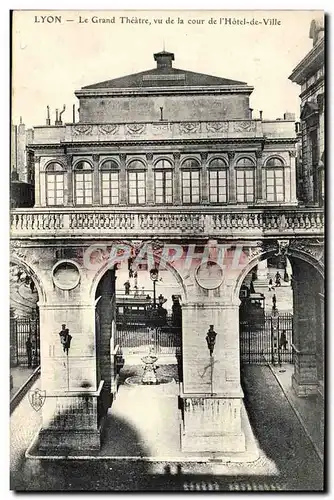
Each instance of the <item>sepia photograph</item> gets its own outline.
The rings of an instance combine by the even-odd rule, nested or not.
[[[11,45],[9,334],[10,424],[10,489],[19,492],[190,492],[294,492],[325,491],[325,380],[326,376],[324,211],[325,199],[325,13],[320,10],[95,10],[12,10],[10,18]]]

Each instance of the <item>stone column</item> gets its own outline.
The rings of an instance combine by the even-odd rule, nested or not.
[[[294,328],[294,373],[292,377],[292,385],[294,390],[298,396],[306,396],[316,393],[318,384],[317,377],[316,342],[316,315],[314,295],[316,294],[315,285],[310,276],[310,271],[307,275],[307,265],[297,266],[294,260],[293,271]]]
[[[147,167],[147,171],[146,176],[147,174],[146,183],[146,204],[149,205],[153,205],[154,203],[154,183],[153,162],[153,154],[151,153],[146,153]]]
[[[235,204],[236,202],[236,181],[235,174],[234,161],[235,153],[232,151],[228,151],[229,165],[229,195],[228,200],[230,204]]]
[[[257,267],[257,279],[262,281],[266,281],[267,282],[268,267],[267,266],[267,260],[261,260],[263,261],[259,261]]]
[[[263,202],[262,181],[262,167],[263,163],[262,158],[262,151],[256,151],[256,192],[255,190],[256,196],[256,202],[262,204]]]
[[[208,153],[206,152],[202,152],[204,153],[201,153],[202,166],[201,173],[201,201],[204,205],[209,203],[209,178],[207,161],[208,157]]]
[[[66,155],[66,163],[67,169],[65,174],[67,177],[67,188],[65,193],[65,204],[68,206],[72,206],[74,205],[73,200],[73,194],[74,184],[72,162],[72,155]],[[66,199],[67,196],[67,201]]]
[[[285,201],[289,201],[293,204],[297,204],[296,180],[296,150],[291,150],[289,151],[290,159],[290,179],[287,180],[290,184],[290,199]]]
[[[71,300],[65,292],[64,299],[53,303],[45,304],[40,306],[41,371],[41,390],[45,391],[46,399],[42,409],[42,426],[38,440],[38,449],[52,453],[52,450],[74,452],[100,449],[100,430],[102,422],[101,405],[101,400],[104,396],[103,389],[103,381],[97,380],[96,369],[95,322],[95,306]],[[66,324],[72,337],[71,344],[68,354],[62,350],[59,333],[62,328],[62,324]]]
[[[181,442],[183,451],[200,452],[220,452],[226,456],[236,453],[245,453],[246,448],[243,424],[247,418],[243,405],[243,393],[240,383],[239,348],[239,307],[223,301],[219,303],[212,298],[182,305],[183,337],[183,388],[181,396],[183,403],[183,425],[181,433]],[[206,337],[209,328],[213,324],[217,335],[212,357],[207,346]]]
[[[180,152],[176,152],[172,155],[174,156],[174,160],[173,191],[174,205],[178,205],[182,204],[181,187],[181,183],[180,162]]]
[[[35,207],[39,207],[42,206],[41,203],[41,184],[40,163],[40,157],[36,155],[34,159],[35,163]],[[45,178],[45,173],[44,176]]]
[[[93,163],[93,205],[96,206],[100,205],[100,189],[99,168],[99,156],[98,154],[94,154],[92,155]]]
[[[120,204],[122,205],[126,205],[127,203],[127,183],[126,162],[126,154],[122,153],[119,155],[120,161],[119,181],[120,197]]]

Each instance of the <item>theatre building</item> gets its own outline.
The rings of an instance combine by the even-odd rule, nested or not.
[[[248,83],[174,68],[174,53],[164,51],[154,54],[155,67],[150,70],[90,85],[75,91],[79,110],[74,112],[71,123],[66,123],[57,115],[55,124],[36,125],[26,151],[34,165],[35,203],[33,208],[12,209],[12,261],[33,278],[39,297],[41,364],[41,387],[47,394],[42,410],[43,420],[38,443],[39,450],[68,449],[72,452],[98,449],[104,444],[101,430],[115,394],[119,338],[115,316],[118,289],[124,282],[117,282],[118,267],[109,256],[116,244],[133,260],[142,252],[154,256],[145,269],[151,270],[162,265],[174,284],[182,307],[182,330],[178,347],[179,376],[180,438],[182,450],[190,452],[218,452],[227,457],[232,453],[239,453],[240,460],[256,459],[256,453],[245,437],[249,428],[240,379],[240,351],[239,320],[240,290],[246,278],[267,259],[279,255],[289,258],[293,274],[307,274],[313,287],[300,287],[296,281],[293,289],[296,320],[293,386],[299,395],[311,394],[318,390],[321,365],[318,350],[322,349],[323,317],[319,296],[323,281],[322,240],[324,220],[320,207],[299,206],[296,196],[296,144],[295,117],[290,112],[271,120],[260,111],[253,114],[249,101],[253,88]],[[73,338],[67,353],[60,340],[63,323]],[[181,248],[182,257],[173,260],[165,246]],[[212,330],[217,334],[211,351],[206,338]],[[92,244],[99,258],[93,261]]]

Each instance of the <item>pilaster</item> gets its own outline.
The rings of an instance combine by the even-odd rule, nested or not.
[[[263,202],[262,177],[263,173],[263,155],[262,151],[256,151],[256,202],[262,204]]]
[[[119,179],[120,199],[120,204],[122,205],[126,205],[127,203],[127,185],[126,164],[126,154],[122,153],[119,155],[120,163]]]
[[[68,206],[73,206],[73,176],[72,159],[72,155],[67,154],[69,155],[66,155],[66,164],[67,170],[66,168],[67,184],[67,189],[65,193],[65,198],[67,195],[67,199],[64,203]]]
[[[202,153],[201,154],[202,165],[201,174],[201,199],[202,203],[206,204],[209,203],[209,187],[208,170],[208,166],[207,162],[208,158],[208,153],[204,152]]]
[[[174,158],[174,168],[173,183],[173,187],[174,205],[181,205],[181,183],[180,162],[180,156],[181,156],[179,152],[176,152],[173,154]]]
[[[235,153],[232,151],[228,151],[229,167],[229,193],[228,200],[230,204],[235,204],[236,202],[236,183],[235,172],[234,163]]]
[[[153,153],[146,153],[147,167],[146,189],[146,199],[147,205],[153,205],[154,203],[154,183],[153,162]]]
[[[98,154],[94,154],[92,155],[93,165],[93,206],[97,206],[100,205],[100,192],[99,171],[99,156]]]
[[[294,204],[297,204],[296,180],[296,152],[295,150],[291,150],[289,151],[290,159],[290,177],[289,181],[290,185],[290,200],[285,201],[289,201]]]

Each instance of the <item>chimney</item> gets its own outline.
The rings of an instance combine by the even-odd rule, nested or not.
[[[259,112],[259,117],[261,121],[263,118],[263,112],[261,109]]]
[[[49,126],[51,125],[50,114],[50,110],[48,105],[47,107],[47,112],[46,125]]]
[[[154,59],[157,63],[157,69],[163,69],[172,68],[172,62],[174,59],[174,54],[169,52],[163,51],[154,54]]]

